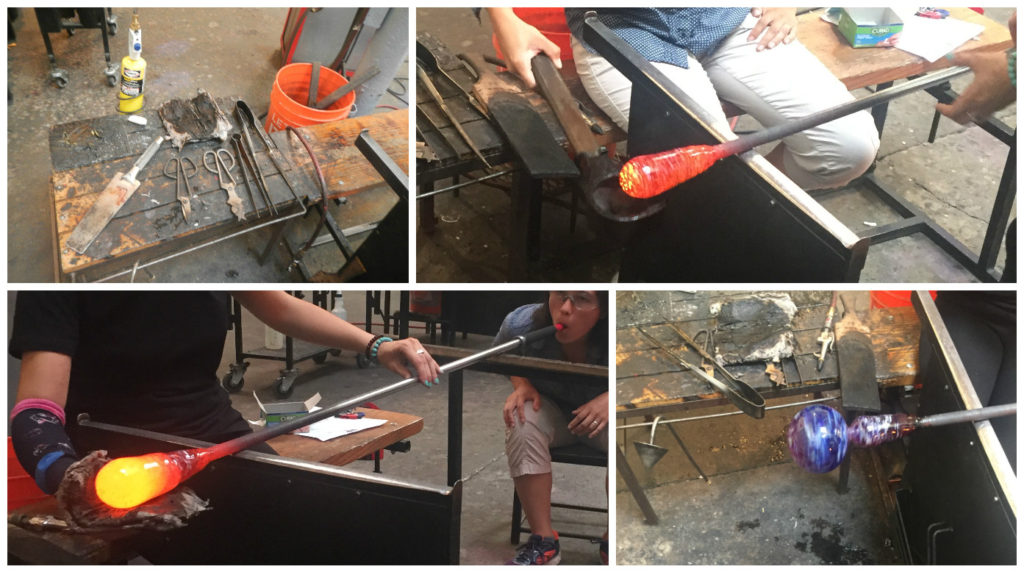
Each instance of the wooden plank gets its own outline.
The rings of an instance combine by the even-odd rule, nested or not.
[[[396,412],[359,407],[354,410],[364,412],[367,418],[387,420],[384,425],[324,442],[312,438],[289,434],[281,435],[267,441],[281,456],[341,466],[357,460],[385,447],[419,433],[423,427],[423,419],[418,416]]]
[[[836,27],[820,19],[821,11],[815,11],[798,16],[797,38],[806,47],[851,90],[897,80],[951,66],[950,62],[944,58],[932,63],[910,53],[894,48],[854,48],[837,32]],[[986,51],[1002,51],[1012,46],[1012,41],[1007,28],[968,8],[948,8],[952,17],[969,22],[983,25],[985,29],[977,40],[967,42],[955,51],[959,52]]]
[[[919,369],[918,356],[920,337],[920,322],[913,307],[907,307],[885,308],[872,310],[869,319],[875,356],[877,377],[880,384],[888,386],[913,385]]]

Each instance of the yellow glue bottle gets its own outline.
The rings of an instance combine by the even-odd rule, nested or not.
[[[122,59],[119,98],[119,112],[125,114],[137,113],[143,107],[143,95],[146,66],[146,62],[141,56],[142,43],[141,39],[142,35],[137,10],[132,16],[129,32],[129,54]]]

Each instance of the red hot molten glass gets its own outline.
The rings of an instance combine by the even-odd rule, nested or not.
[[[794,134],[948,80],[969,70],[965,67],[955,67],[924,76],[900,85],[879,91],[863,98],[838,105],[789,122],[779,124],[754,133],[715,145],[694,145],[632,158],[620,169],[619,180],[622,189],[629,197],[644,199],[655,197],[704,172],[720,159],[745,152],[757,146],[782,139]]]

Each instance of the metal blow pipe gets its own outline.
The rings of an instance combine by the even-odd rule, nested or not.
[[[96,494],[103,502],[115,508],[132,508],[169,491],[201,470],[210,462],[238,452],[277,436],[333,416],[364,402],[391,394],[419,382],[418,377],[414,376],[348,399],[299,418],[294,419],[205,448],[185,449],[169,453],[158,453],[114,459],[102,467],[96,476]],[[555,324],[529,333],[499,345],[448,363],[439,368],[445,374],[465,368],[478,362],[513,350],[553,334],[563,328],[563,324]]]
[[[619,179],[622,190],[629,196],[641,199],[652,198],[704,172],[720,159],[748,151],[760,145],[779,140],[805,130],[881,104],[910,93],[942,83],[967,72],[970,68],[958,66],[923,76],[900,85],[876,92],[871,95],[811,114],[804,117],[775,125],[762,130],[714,145],[693,145],[657,153],[633,157],[621,169]]]

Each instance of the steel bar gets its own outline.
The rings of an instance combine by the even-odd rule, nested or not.
[[[730,411],[722,413],[691,417],[663,420],[657,422],[661,425],[670,425],[674,423],[703,420],[738,415],[744,413],[741,411]],[[798,402],[765,407],[765,411],[792,407],[796,407],[825,402],[830,401],[838,400],[839,396],[835,396]],[[621,430],[651,426],[653,422],[636,423],[616,426],[616,430]],[[647,414],[644,410],[638,410],[630,413],[637,416]]]
[[[416,195],[417,200],[460,189],[471,185],[502,176],[511,174],[515,172],[514,170],[505,170],[486,175],[447,187],[419,194]]]
[[[894,99],[944,82],[970,71],[968,67],[958,66],[925,75],[894,87],[878,91],[871,95],[793,120],[783,123],[722,143],[720,148],[729,154],[741,153],[763,144],[781,139],[805,130],[834,120],[890,101]]]
[[[918,418],[915,422],[915,427],[932,427],[964,422],[972,422],[990,419],[1004,416],[1015,415],[1017,410],[1017,403],[1005,404],[930,415]]]
[[[335,415],[365,402],[385,396],[419,383],[419,377],[413,376],[345,400],[302,417],[294,419],[212,446],[209,450],[214,459],[240,451],[279,435],[284,434]],[[441,373],[446,374],[459,370],[494,356],[511,351],[531,342],[554,334],[557,330],[556,326],[552,325],[515,338],[507,342],[448,363],[440,367]]]

